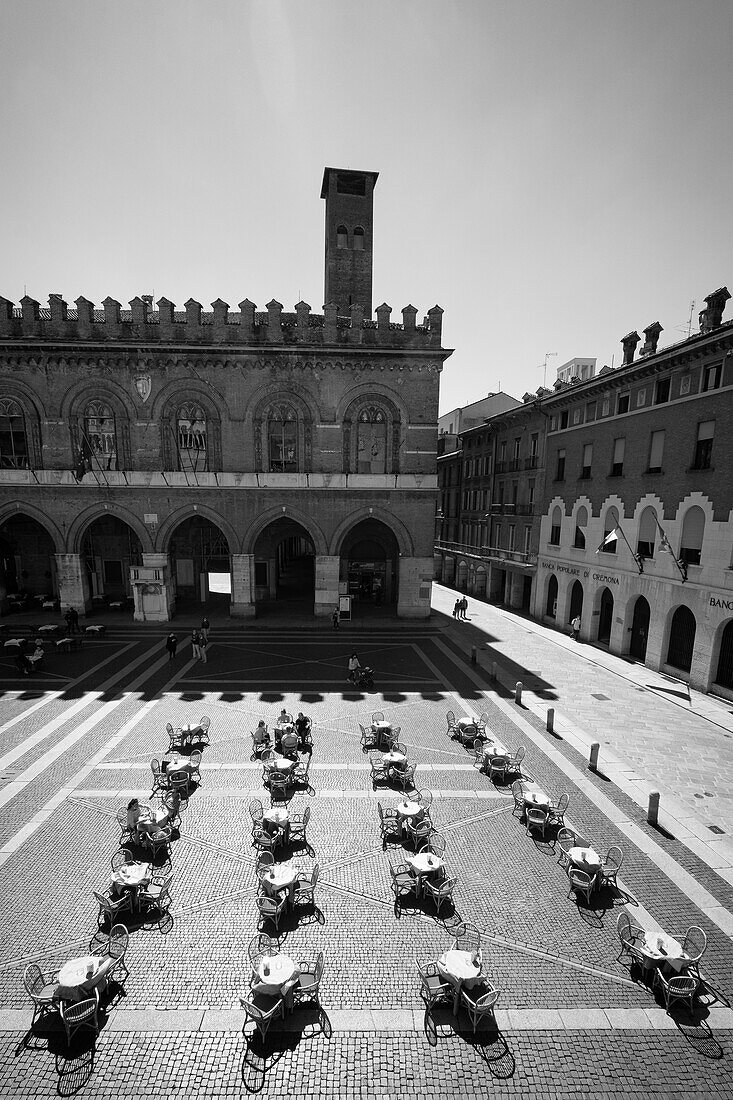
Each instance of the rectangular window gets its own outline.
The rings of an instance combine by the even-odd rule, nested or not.
[[[512,504],[516,507],[518,496],[518,483],[512,483]]]
[[[694,469],[709,469],[711,466],[712,450],[714,433],[715,421],[708,421],[699,423],[693,466]]]
[[[504,499],[504,482],[498,484],[498,503],[500,506],[503,505]]]
[[[648,472],[660,472],[662,467],[662,462],[665,434],[664,430],[659,430],[651,433],[650,446],[649,461]]]
[[[538,453],[538,433],[533,433],[530,439],[530,457],[536,458]]]
[[[596,402],[592,402],[587,404],[586,409],[586,417],[585,415],[586,422],[590,422],[595,420],[596,410]]]
[[[568,411],[566,410],[560,413],[560,429],[567,428],[568,424]]]
[[[506,459],[506,441],[502,441],[500,445],[500,461],[504,462]]]
[[[528,504],[531,508],[534,504],[535,484],[535,480],[530,480],[528,483]]]
[[[641,388],[637,393],[637,399],[636,403],[637,407],[641,407],[645,405],[646,401],[646,388]]]
[[[702,388],[703,392],[719,388],[721,383],[722,365],[723,364],[719,363],[712,366],[706,367],[703,374],[703,383]]]
[[[623,469],[625,446],[625,438],[621,437],[614,440],[613,456],[611,472],[611,476],[621,476],[623,473]]]
[[[564,480],[565,474],[565,467],[566,453],[565,449],[558,450],[557,461],[556,480]]]
[[[581,477],[586,479],[591,477],[592,456],[593,447],[592,444],[586,444],[583,448],[583,452],[581,472]]]
[[[629,393],[618,395],[617,404],[617,414],[627,413],[629,407],[630,396]]]
[[[531,527],[528,526],[524,528],[524,553],[529,555],[531,544],[531,535],[532,531]]]
[[[657,381],[655,395],[655,404],[665,403],[669,400],[670,388],[670,378],[668,377]]]
[[[495,527],[495,547],[500,548],[502,544],[502,525],[498,523]]]
[[[513,552],[515,548],[515,525],[511,524],[508,528],[508,549]]]
[[[520,455],[521,438],[516,438],[514,441],[514,454],[513,456],[515,460],[519,460]]]
[[[550,545],[556,546],[560,546],[560,541],[561,529],[560,525],[553,525],[551,526]]]

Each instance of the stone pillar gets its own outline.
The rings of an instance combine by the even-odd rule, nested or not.
[[[428,618],[430,614],[430,605],[432,582],[432,558],[405,557],[401,556],[399,560],[398,585],[399,583],[397,614],[399,618]]]
[[[268,579],[269,589],[268,594],[271,599],[276,599],[277,595],[277,585],[279,574],[279,561],[277,555],[268,559]]]
[[[340,560],[338,556],[317,555],[315,559],[315,591],[314,614],[318,616],[327,616],[333,613],[334,608],[338,605],[339,593]]]
[[[236,618],[247,618],[255,616],[254,566],[254,554],[232,554],[231,559],[231,566],[232,586],[230,612],[230,616]]]
[[[91,597],[86,566],[80,554],[55,554],[59,597],[62,612],[73,606],[80,615],[86,615],[91,607]]]
[[[142,622],[165,622],[171,619],[175,606],[175,594],[170,561],[168,553],[143,553],[141,566],[130,566],[130,578],[134,604],[134,620]]]

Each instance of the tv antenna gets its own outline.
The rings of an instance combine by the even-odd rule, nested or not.
[[[544,359],[544,363],[538,365],[537,369],[543,368],[543,389],[547,388],[546,387],[546,379],[547,363],[549,358],[555,356],[559,353],[551,352],[549,353],[545,353]]]
[[[695,308],[696,303],[693,299],[690,303],[690,311],[688,321],[686,325],[675,326],[676,330],[684,334],[688,339],[691,335]]]

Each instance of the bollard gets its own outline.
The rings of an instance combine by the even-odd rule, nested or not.
[[[659,791],[653,791],[649,792],[647,819],[648,823],[657,827],[658,821],[660,795]]]
[[[548,708],[547,713],[547,720],[546,727],[548,732],[554,733],[554,722],[555,712],[554,708]]]
[[[477,647],[472,645],[471,650],[471,664],[474,665],[477,663]]]
[[[491,678],[496,681],[497,678],[497,664],[494,660],[491,667]]]
[[[600,745],[598,742],[593,742],[590,747],[589,764],[590,770],[595,771],[597,770]]]
[[[517,681],[515,688],[515,704],[521,704],[522,698],[523,683],[521,681]]]

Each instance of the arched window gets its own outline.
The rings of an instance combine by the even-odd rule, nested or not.
[[[705,524],[705,514],[700,506],[692,506],[685,514],[683,522],[680,558],[689,565],[696,565],[700,564]]]
[[[553,510],[552,515],[550,539],[550,545],[559,546],[561,537],[561,531],[562,513],[560,507],[556,506]]]
[[[604,521],[604,539],[600,549],[602,553],[615,554],[617,550],[618,540],[617,529],[619,525],[619,517],[617,508],[613,505],[607,509]]]
[[[118,453],[114,412],[110,405],[100,400],[94,400],[87,403],[82,420],[83,437],[81,443],[81,450],[93,469],[108,470],[118,470]]]
[[[17,401],[9,398],[1,398],[0,403],[0,467],[14,469],[29,469],[29,456],[25,422],[22,408]]]
[[[297,456],[297,414],[292,406],[285,404],[270,406],[267,416],[267,439],[268,469],[272,472],[296,472],[298,467]]]
[[[208,467],[208,457],[206,415],[201,406],[192,402],[186,402],[177,410],[176,423],[179,469],[186,471],[206,471]]]
[[[336,232],[337,236],[337,248],[342,249],[348,248],[348,232],[345,225],[339,225]]]
[[[655,543],[657,534],[657,521],[655,509],[649,506],[643,510],[640,521],[637,545],[637,552],[641,558],[652,558],[654,554]]]
[[[378,406],[370,406],[360,411],[357,422],[357,473],[387,473],[387,417],[385,411]]]
[[[364,229],[360,226],[354,227],[353,236],[353,250],[360,251],[364,250]]]
[[[557,608],[558,585],[557,578],[553,575],[551,575],[548,582],[547,594],[545,612],[547,617],[556,618]]]
[[[587,510],[583,505],[577,510],[574,540],[574,548],[585,549],[586,545],[586,531],[588,520],[588,515]]]

